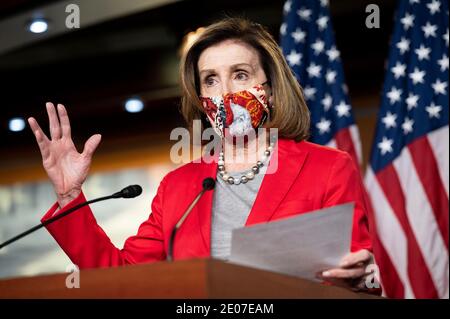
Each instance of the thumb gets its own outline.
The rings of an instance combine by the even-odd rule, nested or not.
[[[91,158],[93,154],[98,146],[101,140],[101,135],[99,134],[95,134],[88,139],[85,144],[84,147],[82,155],[86,157]]]

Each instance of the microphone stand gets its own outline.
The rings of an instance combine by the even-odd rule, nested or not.
[[[18,235],[6,241],[0,245],[0,249],[1,249],[10,244],[27,235],[32,233],[37,230],[50,224],[66,216],[82,207],[96,202],[114,198],[119,198],[124,197],[124,191],[129,188],[125,188],[125,189],[121,191],[111,195],[98,198],[84,202],[73,207],[61,213],[56,216],[52,217],[45,221],[37,225]]]
[[[205,178],[203,181],[202,185],[202,189],[199,193],[191,203],[173,229],[170,234],[168,246],[167,261],[173,261],[173,247],[175,238],[177,231],[181,226],[191,211],[205,192],[214,188],[215,184],[215,180],[212,178]]]

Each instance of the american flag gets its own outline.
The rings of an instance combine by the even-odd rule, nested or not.
[[[366,186],[372,202],[376,233],[374,250],[385,294],[390,297],[405,298],[449,298],[449,256],[448,252],[449,204],[448,190],[449,184],[449,120],[448,116],[449,100],[448,92],[449,68],[448,47],[449,43],[448,14],[448,0],[400,0],[387,70],[370,163],[366,173]]]
[[[345,83],[343,70],[340,58],[340,53],[336,46],[329,13],[328,0],[289,0],[285,2],[283,10],[284,20],[280,28],[281,44],[284,56],[302,87],[311,115],[311,141],[320,144],[338,148],[347,152],[352,156],[356,163],[361,163],[362,159],[360,137],[353,116]]]

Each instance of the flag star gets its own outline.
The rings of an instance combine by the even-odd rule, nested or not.
[[[428,23],[424,26],[422,26],[422,29],[424,33],[425,37],[426,38],[431,37],[429,36],[436,37],[437,26],[435,25],[431,25],[430,22],[426,22]]]
[[[392,149],[393,140],[391,139],[386,138],[388,137],[383,137],[382,141],[377,144],[378,148],[381,150],[381,154],[384,155],[387,153],[393,152],[393,147]]]
[[[304,21],[309,21],[312,13],[313,12],[309,9],[302,8],[299,10],[297,10],[297,13],[301,19],[306,20]]]
[[[444,39],[447,46],[449,46],[449,30],[448,28],[446,32],[443,36],[443,40]]]
[[[328,50],[327,50],[326,54],[328,55],[329,59],[331,62],[338,59],[340,55],[340,52],[335,48],[337,47],[333,46]]]
[[[327,93],[323,99],[321,100],[323,101],[321,101],[324,107],[324,110],[327,111],[331,108],[332,104],[332,99],[331,95]]]
[[[290,50],[292,51],[286,57],[290,66],[300,65],[301,57],[302,59],[302,54],[301,54],[294,50]]]
[[[409,95],[407,99],[406,100],[408,111],[410,111],[412,109],[417,107],[419,98],[419,95],[415,95],[411,93],[409,93]]]
[[[326,118],[321,118],[321,121],[316,124],[316,126],[319,130],[319,132],[321,135],[325,133],[330,131],[331,121],[329,120],[324,119]]]
[[[315,55],[318,55],[323,52],[323,51],[325,47],[325,43],[319,39],[318,40],[311,45],[311,46],[314,51]]]
[[[327,26],[329,18],[326,16],[320,16],[317,20],[316,22],[318,26],[320,31],[323,31]]]
[[[329,4],[328,0],[320,0],[321,6],[325,7],[328,6],[328,2]]]
[[[414,72],[410,73],[409,76],[413,82],[414,86],[415,85],[418,83],[424,83],[424,76],[427,74],[425,73],[427,72],[419,70],[416,66],[416,68],[414,68]]]
[[[295,44],[296,43],[304,42],[306,35],[306,33],[300,30],[302,29],[298,28],[294,31],[296,32],[292,32],[291,35],[294,40]]]
[[[280,34],[284,36],[285,34],[286,36],[287,28],[287,24],[284,22],[283,22],[280,27]]]
[[[328,84],[330,84],[334,83],[336,78],[337,74],[336,72],[332,70],[328,70],[326,74],[326,80]]]
[[[420,3],[420,0],[410,0],[410,4],[419,3]]]
[[[392,113],[388,111],[385,117],[382,118],[382,122],[384,123],[386,129],[393,127],[391,128],[396,127],[396,123],[397,115]]]
[[[435,105],[433,101],[429,106],[426,107],[426,110],[428,113],[429,118],[435,118],[433,117],[440,118],[440,114],[439,113],[442,109],[442,107],[438,105]]]
[[[414,26],[414,22],[415,16],[408,13],[406,13],[404,17],[401,19],[401,23],[402,23],[405,30],[408,30],[409,28]]]
[[[413,132],[413,126],[414,122],[413,120],[407,117],[404,119],[404,123],[403,121],[402,125],[403,132],[406,136],[409,133]]]
[[[419,60],[421,61],[421,60],[425,59],[429,60],[429,55],[431,51],[431,49],[426,47],[422,44],[421,44],[420,48],[415,50],[415,52],[417,55]]]
[[[311,78],[316,77],[320,77],[320,73],[322,68],[320,65],[316,65],[315,63],[311,63],[307,68],[307,71],[309,75]]]
[[[409,50],[410,42],[411,41],[402,37],[400,43],[399,41],[396,45],[399,50],[400,50],[401,54],[403,54],[407,51]]]
[[[284,12],[285,14],[290,12],[291,10],[291,8],[292,2],[289,0],[287,1],[286,1],[283,7]]]
[[[335,108],[337,112],[339,117],[346,116],[350,116],[350,105],[347,104],[343,101],[341,101],[340,104],[335,107]]]
[[[309,100],[314,100],[315,96],[314,96],[317,90],[315,88],[308,86],[306,86],[303,91],[304,91],[305,98]]]
[[[394,87],[393,87],[390,89],[392,90],[387,93],[387,97],[389,98],[390,102],[390,104],[393,104],[399,101],[401,97],[402,91],[401,89],[398,89]]]
[[[430,14],[434,15],[435,13],[440,11],[440,7],[441,3],[439,1],[435,0],[433,0],[431,3],[427,4],[427,6],[430,12]]]
[[[440,70],[443,72],[448,69],[449,69],[449,58],[448,56],[444,54],[442,57],[442,59],[438,60],[438,64],[440,65]]]
[[[441,82],[440,79],[437,79],[435,83],[432,84],[432,87],[436,95],[441,94],[446,95],[446,88],[448,84],[447,82]]]
[[[398,79],[403,76],[405,76],[406,66],[405,64],[401,64],[400,62],[397,62],[395,66],[391,68],[391,70],[394,74],[394,76],[397,80]]]

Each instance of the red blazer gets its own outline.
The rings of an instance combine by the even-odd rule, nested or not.
[[[344,152],[303,141],[298,143],[287,139],[280,139],[274,148],[278,148],[278,168],[275,174],[267,174],[263,180],[253,206],[246,222],[246,226],[270,221],[348,202],[355,202],[355,210],[352,235],[351,252],[363,249],[372,250],[366,215],[367,210],[363,195],[363,185],[359,172],[350,156]],[[47,226],[48,230],[72,261],[81,268],[103,267],[159,261],[165,259],[168,247],[168,242],[171,231],[190,203],[201,189],[203,179],[207,177],[216,177],[217,162],[188,163],[167,174],[161,182],[152,203],[150,217],[140,226],[136,235],[128,238],[122,249],[117,249],[97,223],[95,218],[88,206]],[[182,259],[210,256],[211,218],[213,191],[208,191],[202,197],[177,233],[174,248],[174,259]],[[65,207],[69,208],[86,200],[82,193]],[[58,207],[56,202],[41,220],[44,221],[52,216]]]

